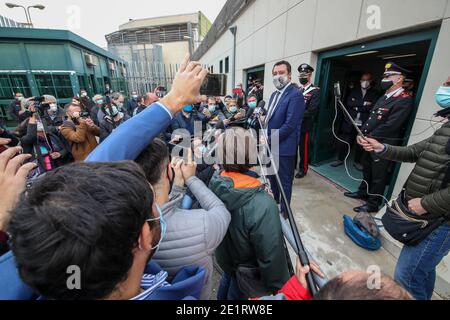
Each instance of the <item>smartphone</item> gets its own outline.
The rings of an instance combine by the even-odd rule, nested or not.
[[[200,94],[208,96],[220,96],[218,97],[226,96],[227,76],[224,74],[208,74],[205,79],[202,85],[200,90]]]

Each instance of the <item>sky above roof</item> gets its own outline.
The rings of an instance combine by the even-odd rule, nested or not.
[[[0,14],[19,22],[26,22],[24,9],[20,8],[10,9],[4,4],[8,2],[26,6],[41,4],[47,7],[42,11],[34,8],[30,9],[33,23],[36,28],[67,29],[83,37],[101,47],[106,47],[105,35],[118,30],[119,25],[126,23],[131,19],[140,19],[201,11],[213,22],[227,0],[166,0],[162,1],[148,0],[46,0],[10,0],[8,1],[0,1]]]

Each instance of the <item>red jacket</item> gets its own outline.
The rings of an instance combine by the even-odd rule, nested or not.
[[[254,300],[313,300],[309,290],[305,289],[298,280],[296,276],[293,276],[283,287],[279,292],[277,296],[264,297]]]

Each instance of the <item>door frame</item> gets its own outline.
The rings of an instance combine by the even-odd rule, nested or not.
[[[440,25],[426,30],[388,37],[376,40],[361,42],[355,45],[347,47],[319,53],[317,64],[317,72],[315,78],[315,82],[319,87],[324,88],[321,93],[321,100],[318,118],[319,119],[324,109],[329,91],[324,89],[329,87],[329,82],[331,59],[350,54],[374,50],[423,41],[430,41],[430,45],[428,51],[424,64],[423,72],[417,88],[417,94],[415,98],[414,109],[404,136],[410,136],[420,103],[423,92],[425,86],[440,30]],[[316,164],[317,147],[313,146],[311,162]],[[396,181],[400,168],[400,163],[395,168],[392,181]],[[389,198],[392,194],[396,183],[391,183],[388,192]],[[313,139],[317,139],[319,134],[315,127]],[[409,142],[405,140],[405,145]]]

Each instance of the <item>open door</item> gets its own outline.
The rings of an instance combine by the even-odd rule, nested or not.
[[[335,153],[336,144],[336,140],[333,135],[332,128],[333,121],[335,117],[335,112],[334,83],[339,81],[341,85],[342,95],[345,96],[345,88],[347,88],[347,79],[349,79],[349,70],[351,70],[348,63],[327,59],[323,61],[320,77],[320,83],[322,83],[321,100],[318,118],[316,128],[316,139],[313,148],[313,155],[312,164],[318,164],[333,157]]]

